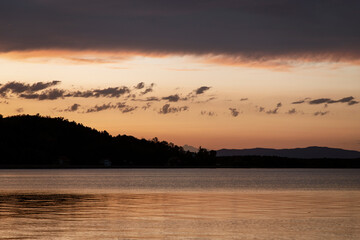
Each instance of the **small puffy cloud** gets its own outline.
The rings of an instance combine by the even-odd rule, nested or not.
[[[240,101],[247,101],[249,99],[247,98],[241,98]]]
[[[210,89],[212,87],[205,86],[201,86],[203,87],[199,87],[199,88],[195,90],[196,95],[202,94],[206,91]]]
[[[180,99],[180,97],[177,93],[176,95],[172,95],[165,97],[161,98],[164,100],[168,100],[170,102],[178,102]]]
[[[176,107],[171,107],[170,104],[166,104],[160,109],[159,113],[162,114],[166,114],[179,112],[188,110],[188,106]]]
[[[282,103],[280,102],[279,102],[276,107],[278,108],[282,107]]]
[[[145,83],[143,82],[138,83],[134,88],[137,89],[143,89],[145,87]]]
[[[235,108],[229,108],[230,112],[230,113],[233,117],[237,117],[239,115],[239,111]]]
[[[80,106],[81,105],[76,103],[72,105],[67,109],[64,111],[73,112],[74,112],[78,110]]]
[[[264,112],[265,110],[265,108],[260,106],[259,108],[259,112]]]
[[[22,108],[18,108],[17,107],[16,112],[20,113],[24,112],[24,109]]]

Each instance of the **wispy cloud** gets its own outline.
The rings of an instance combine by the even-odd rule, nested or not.
[[[204,116],[208,116],[211,117],[216,116],[216,113],[212,111],[201,111],[200,114]]]
[[[267,114],[278,114],[278,112],[279,108],[274,108],[276,109],[266,111]]]
[[[97,105],[91,108],[87,109],[86,113],[98,112],[110,109],[116,109],[120,110],[120,112],[124,113],[128,113],[133,111],[137,109],[139,107],[135,106],[130,106],[123,102],[120,102],[115,104],[109,103],[107,104]]]
[[[293,114],[297,113],[296,109],[294,108],[290,109],[287,113],[288,114]]]
[[[17,108],[16,111],[17,113],[21,113],[25,111],[24,110],[23,108]]]
[[[313,114],[316,116],[323,116],[329,113],[329,111],[321,112],[322,111],[318,111]]]

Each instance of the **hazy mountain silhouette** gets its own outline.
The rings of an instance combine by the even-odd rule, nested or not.
[[[351,150],[347,150],[335,148],[321,147],[312,146],[312,147],[303,148],[285,149],[274,149],[264,148],[242,149],[222,149],[217,151],[217,156],[221,157],[230,156],[271,156],[291,158],[308,159],[330,158],[337,159],[351,159],[360,158],[360,152]]]

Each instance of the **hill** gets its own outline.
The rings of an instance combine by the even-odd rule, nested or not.
[[[122,135],[112,136],[105,131],[100,131],[84,126],[79,123],[69,121],[63,118],[56,118],[26,115],[11,116],[4,118],[0,114],[0,168],[89,168],[112,167],[129,167],[133,168],[144,167],[221,167],[262,168],[347,168],[360,167],[360,157],[348,159],[357,152],[336,149],[311,147],[304,149],[290,149],[282,150],[268,149],[224,150],[217,151],[220,157],[216,157],[216,151],[211,151],[201,148],[196,152],[187,151],[182,147],[163,141],[159,141],[156,137],[151,140],[139,139],[132,136]],[[289,153],[296,155],[284,155],[276,156],[275,151],[282,154]],[[232,156],[239,153],[247,156]],[[318,154],[325,151],[327,155]]]
[[[306,148],[282,149],[255,148],[251,149],[222,149],[217,151],[217,156],[221,157],[230,156],[270,156],[301,159],[318,159],[322,158],[335,159],[353,159],[360,158],[360,152],[356,151],[340,149],[336,148],[320,147],[308,147]]]
[[[186,151],[181,147],[165,141],[160,141],[156,138],[150,140],[140,139],[130,136],[122,135],[112,136],[105,131],[101,132],[78,123],[69,121],[63,118],[54,118],[48,117],[25,115],[12,116],[4,118],[0,114],[0,167],[32,168],[47,167],[111,167],[161,167],[184,166],[215,166],[215,160],[216,152],[202,149],[197,153],[193,153]]]

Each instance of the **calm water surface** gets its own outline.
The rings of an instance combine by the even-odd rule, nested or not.
[[[305,239],[338,239],[360,239],[360,169],[351,170],[299,169],[164,169],[140,169],[136,170],[126,169],[94,169],[92,170],[0,170],[0,239],[81,239],[91,240],[104,239],[108,240],[129,239]]]

